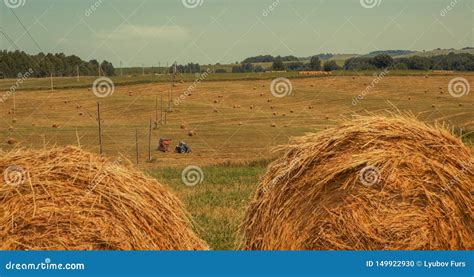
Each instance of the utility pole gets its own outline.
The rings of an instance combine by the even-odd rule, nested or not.
[[[54,91],[53,76],[52,72],[50,76],[51,87],[51,91]]]
[[[152,125],[152,120],[150,117],[149,127],[148,144],[148,161],[150,162],[152,161],[151,154],[151,141]]]
[[[121,76],[123,76],[123,72],[122,61],[120,61],[120,66]]]
[[[158,96],[155,96],[155,119],[154,128],[157,129],[158,127]]]
[[[160,123],[162,126],[164,122],[163,119],[163,96],[161,93],[161,116]]]
[[[77,82],[81,81],[80,80],[79,65],[77,65]]]
[[[135,134],[136,144],[136,163],[139,164],[139,153],[138,138],[138,131],[136,128],[135,132],[136,130]]]
[[[97,108],[98,124],[99,140],[99,153],[102,154],[103,152],[102,142],[102,138],[101,133],[102,135],[101,128],[101,124],[100,109],[100,105],[98,101],[97,103]]]

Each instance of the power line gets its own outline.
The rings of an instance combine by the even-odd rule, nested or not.
[[[36,45],[40,51],[40,52],[44,52],[41,48],[37,42],[33,37],[29,31],[25,26],[20,19],[16,14],[13,9],[9,9],[16,18],[20,24],[32,40]]]
[[[20,48],[18,46],[11,38],[8,34],[4,32],[2,28],[0,28],[0,31],[3,35],[8,41],[11,44],[15,47],[18,49],[16,50],[20,50]]]

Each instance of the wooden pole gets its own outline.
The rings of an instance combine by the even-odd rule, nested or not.
[[[151,143],[152,127],[152,119],[150,119],[149,127],[148,144],[148,161],[150,162],[152,161],[151,154]]]
[[[136,130],[135,134],[136,144],[136,163],[139,164],[139,153],[138,138],[138,131],[136,128],[135,132]]]
[[[50,76],[51,87],[51,91],[54,91],[53,76],[52,72]]]
[[[101,124],[100,109],[100,105],[98,101],[97,103],[97,107],[98,123],[99,140],[99,153],[102,154],[103,152],[102,139],[101,134],[102,136],[101,128]]]
[[[81,81],[80,80],[79,65],[77,65],[77,82]]]
[[[155,117],[154,128],[157,129],[158,127],[158,96],[155,96]]]
[[[14,91],[13,94],[13,114],[17,113],[16,112],[16,91]]]
[[[164,124],[163,119],[163,96],[161,93],[161,115],[160,124],[162,125]]]
[[[79,149],[81,146],[79,135],[77,130],[77,126],[75,129],[76,137]]]

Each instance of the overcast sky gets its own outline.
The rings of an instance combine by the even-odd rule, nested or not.
[[[17,46],[28,53],[47,52],[63,52],[67,54],[75,54],[86,60],[93,59],[108,60],[118,67],[121,61],[124,66],[159,66],[175,60],[180,63],[197,62],[203,64],[226,63],[240,61],[246,57],[261,54],[307,56],[322,53],[366,53],[376,50],[401,49],[418,50],[440,48],[461,48],[474,45],[473,26],[474,0],[269,0],[26,0],[1,0],[0,21],[3,31],[14,40]],[[17,49],[0,33],[0,48],[11,50]],[[31,34],[38,45],[26,34],[14,14],[18,17]]]

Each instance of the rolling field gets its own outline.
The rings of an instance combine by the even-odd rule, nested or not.
[[[426,122],[442,121],[464,134],[466,143],[472,145],[474,125],[474,97],[472,93],[456,98],[449,94],[448,85],[453,76],[393,76],[389,74],[368,90],[365,96],[353,103],[354,99],[370,86],[375,78],[371,75],[359,76],[333,76],[313,78],[291,79],[292,91],[282,98],[273,96],[270,90],[271,77],[252,80],[223,81],[216,79],[196,85],[190,96],[184,96],[183,92],[193,87],[192,76],[186,78],[174,88],[164,81],[126,85],[125,81],[116,86],[113,94],[105,98],[98,98],[85,86],[95,78],[86,79],[78,88],[51,90],[35,90],[48,87],[49,79],[26,81],[24,86],[28,90],[18,90],[15,99],[16,110],[13,114],[13,96],[0,105],[0,149],[6,151],[16,147],[31,147],[38,148],[56,145],[80,145],[89,151],[98,152],[97,117],[97,101],[101,106],[101,112],[104,154],[111,157],[122,155],[135,162],[135,130],[138,130],[139,167],[167,185],[180,196],[195,219],[198,226],[197,230],[215,250],[234,248],[234,234],[259,175],[263,173],[268,162],[278,155],[271,151],[272,147],[288,143],[290,138],[337,125],[342,117],[369,112],[393,111],[411,112]],[[152,151],[153,162],[147,162],[148,148],[148,128],[150,119],[155,120],[155,101],[163,96],[165,107],[170,88],[175,99],[183,94],[182,100],[167,116],[167,123],[152,131],[152,150],[156,148],[159,137],[171,138],[172,149],[180,141],[184,140],[192,147],[193,153],[184,155]],[[202,167],[204,175],[203,183],[193,187],[185,186],[181,180],[181,170],[190,165]],[[13,80],[1,80],[2,91],[12,85]],[[474,74],[462,74],[460,76],[474,84]],[[11,137],[19,143],[14,146],[6,143]],[[63,81],[63,87],[68,87],[74,77]],[[195,131],[195,136],[188,136],[189,131]],[[132,78],[131,83],[138,81]]]

